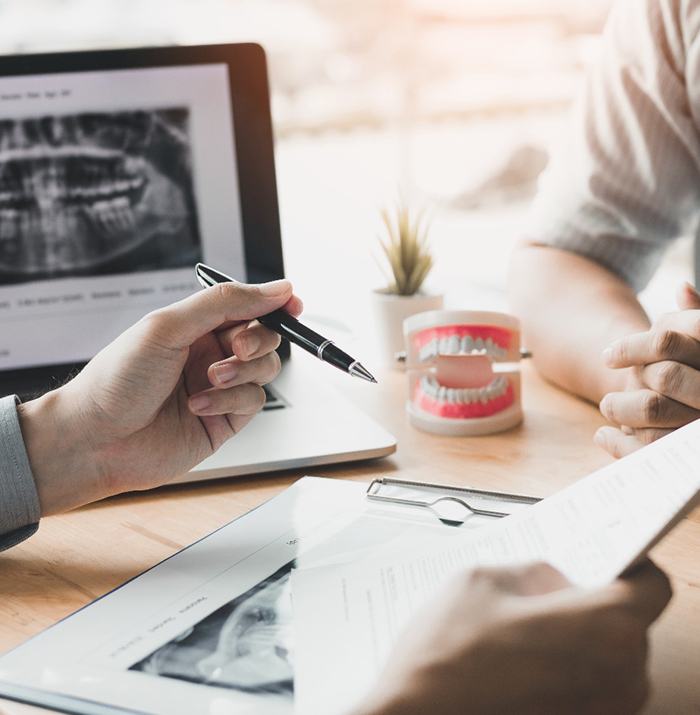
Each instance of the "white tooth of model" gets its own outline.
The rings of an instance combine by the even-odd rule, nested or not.
[[[437,399],[439,391],[439,385],[434,377],[431,377],[429,381],[429,386],[430,394],[433,398]]]
[[[474,341],[472,337],[467,335],[464,339],[465,350],[469,355],[474,349]]]
[[[461,342],[460,337],[456,335],[452,335],[449,339],[448,347],[450,355],[456,355],[460,352]]]
[[[439,351],[437,351],[441,354],[447,354],[449,347],[449,338],[445,337],[442,337],[439,342]]]
[[[477,338],[475,341],[475,348],[481,352],[484,348],[484,342],[482,338]]]

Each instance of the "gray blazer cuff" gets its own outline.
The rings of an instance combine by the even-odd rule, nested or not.
[[[37,529],[40,516],[40,504],[20,426],[17,410],[19,399],[15,396],[0,398],[0,550],[7,549],[32,535]]]

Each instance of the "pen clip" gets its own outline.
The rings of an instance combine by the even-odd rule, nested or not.
[[[236,283],[234,279],[228,275],[214,269],[204,263],[198,262],[195,267],[195,274],[198,281],[203,288],[211,287],[221,283],[229,282]]]

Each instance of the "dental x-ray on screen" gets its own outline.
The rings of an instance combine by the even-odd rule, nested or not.
[[[202,258],[193,182],[189,125],[190,115],[188,107],[166,107],[159,109],[107,112],[95,112],[0,119],[0,285],[62,277],[100,275],[186,267]]]

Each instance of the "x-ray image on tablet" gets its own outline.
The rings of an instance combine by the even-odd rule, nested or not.
[[[291,659],[291,627],[290,573],[295,562],[291,561],[273,574],[206,617],[129,668],[153,675],[228,688],[254,694],[287,695],[291,699],[293,691],[293,669]]]
[[[0,119],[0,285],[53,278],[88,276],[185,267],[202,258],[193,185],[188,107],[168,107],[159,109],[107,112],[89,112]]]

